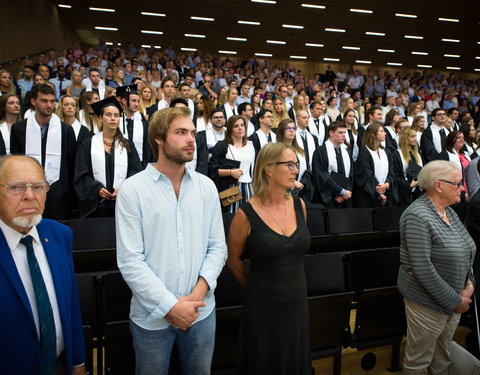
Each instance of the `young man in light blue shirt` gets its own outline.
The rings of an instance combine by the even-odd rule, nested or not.
[[[155,113],[150,121],[148,138],[153,150],[158,157],[157,162],[123,183],[118,195],[116,210],[117,240],[117,258],[119,269],[133,293],[130,313],[133,342],[136,355],[136,374],[168,374],[171,350],[175,342],[179,351],[183,374],[194,375],[210,374],[210,369],[215,337],[215,302],[213,292],[216,286],[216,281],[225,263],[227,251],[218,194],[215,186],[209,178],[186,168],[185,163],[192,160],[195,148],[195,129],[187,108],[165,108]]]

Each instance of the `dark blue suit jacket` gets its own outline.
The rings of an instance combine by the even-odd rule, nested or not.
[[[0,374],[30,375],[38,373],[40,361],[40,344],[28,298],[9,248],[2,232],[0,231],[0,363]],[[79,302],[72,256],[72,234],[70,228],[49,219],[43,219],[37,228],[50,267],[55,289],[62,326],[68,369],[70,374],[73,366],[85,363],[85,350]]]

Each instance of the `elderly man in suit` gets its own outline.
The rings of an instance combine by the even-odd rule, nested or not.
[[[68,374],[85,374],[85,352],[79,303],[72,258],[72,233],[67,227],[54,221],[42,218],[48,187],[43,169],[35,159],[25,156],[2,156],[0,160],[0,299],[3,303],[0,312],[0,373],[22,375],[40,374],[45,375]]]

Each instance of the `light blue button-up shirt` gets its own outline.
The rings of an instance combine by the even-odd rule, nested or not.
[[[181,184],[178,201],[171,181],[150,163],[145,170],[124,181],[120,189],[116,205],[117,260],[120,271],[133,293],[131,304],[130,318],[134,323],[147,330],[166,329],[170,324],[163,318],[177,302],[178,297],[189,295],[195,286],[200,275],[206,280],[210,288],[204,300],[206,306],[199,309],[198,321],[202,320],[212,312],[215,306],[214,291],[217,279],[225,263],[227,254],[223,223],[217,189],[210,179],[196,172],[187,170]]]

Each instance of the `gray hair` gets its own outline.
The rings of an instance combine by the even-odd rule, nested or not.
[[[440,179],[444,178],[451,173],[458,170],[455,164],[449,161],[439,160],[434,160],[425,165],[420,172],[417,179],[419,187],[423,190],[427,191],[432,189],[434,182]]]

